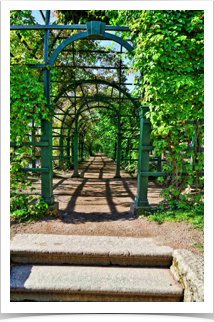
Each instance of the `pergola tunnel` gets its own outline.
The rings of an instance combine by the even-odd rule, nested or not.
[[[44,92],[48,114],[47,118],[41,118],[41,127],[35,127],[33,117],[32,122],[31,143],[27,142],[26,145],[33,146],[32,153],[32,168],[23,168],[24,171],[41,173],[41,196],[49,206],[55,205],[53,190],[53,170],[55,166],[62,170],[66,168],[73,170],[72,177],[76,178],[80,177],[79,164],[100,151],[116,162],[113,178],[121,179],[120,169],[123,164],[133,164],[138,162],[137,185],[137,190],[132,207],[136,208],[151,209],[148,200],[148,176],[165,176],[166,173],[161,172],[161,157],[151,158],[151,152],[154,148],[150,143],[151,124],[149,120],[145,115],[149,108],[141,105],[140,98],[133,97],[127,87],[133,83],[127,83],[126,71],[130,68],[123,62],[123,57],[133,59],[133,48],[129,43],[111,32],[129,31],[129,27],[108,26],[104,23],[99,21],[92,21],[82,25],[65,25],[62,29],[68,31],[68,37],[60,37],[60,32],[54,35],[53,31],[58,29],[58,25],[50,25],[50,11],[46,10],[45,25],[25,25],[11,26],[11,30],[44,30],[44,64],[30,64],[29,67],[39,72],[43,71]],[[41,149],[41,155],[36,155],[41,161],[41,167],[36,167],[35,157],[39,148]],[[150,162],[155,162],[157,172],[148,171]],[[117,44],[113,49],[106,49],[105,42]],[[69,30],[77,31],[69,38]],[[62,39],[58,46],[53,45]],[[16,143],[12,141],[11,146],[15,147]],[[50,34],[54,36],[53,43]]]
[[[204,10],[128,10],[10,10],[10,302],[204,302],[204,87]],[[6,226],[8,218],[4,216]]]
[[[59,137],[59,145],[53,148],[59,148],[60,168],[63,169],[63,159],[67,157],[72,159],[74,166],[74,176],[78,176],[78,156],[81,161],[83,159],[83,155],[87,154],[92,155],[92,143],[88,137],[87,144],[84,142],[84,138],[89,131],[92,130],[91,126],[101,122],[103,118],[108,119],[109,118],[114,119],[113,139],[115,139],[114,157],[117,161],[116,177],[120,177],[121,142],[121,140],[125,140],[138,139],[139,135],[135,136],[125,136],[127,131],[132,134],[139,131],[139,128],[136,129],[130,128],[129,124],[125,124],[125,126],[121,129],[122,118],[128,116],[125,114],[121,114],[129,101],[129,97],[124,97],[124,102],[118,104],[117,97],[114,101],[112,96],[108,97],[100,94],[98,89],[101,85],[103,91],[109,91],[112,95],[114,88],[117,96],[119,90],[116,86],[112,87],[110,83],[105,81],[92,81],[76,82],[77,88],[80,87],[82,92],[84,93],[84,86],[90,84],[90,90],[91,88],[91,84],[95,86],[96,92],[93,98],[80,98],[79,102],[75,102],[81,107],[76,108],[76,114],[74,104],[69,106],[61,121],[61,128],[54,128],[53,137]],[[138,117],[135,111],[135,106],[133,103],[133,110],[136,114],[130,115],[130,118]],[[55,132],[55,129],[60,130],[60,134]],[[114,102],[112,103],[109,102],[109,97]],[[101,147],[98,138],[96,142]],[[67,155],[63,150],[67,148]],[[70,85],[67,91],[72,90]],[[94,145],[95,153],[97,148]],[[68,144],[64,143],[66,139]],[[72,145],[69,145],[72,139]],[[111,130],[106,129],[109,133]],[[69,156],[72,152],[73,156]],[[117,108],[119,105],[120,109]]]

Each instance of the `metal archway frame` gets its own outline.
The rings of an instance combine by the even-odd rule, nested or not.
[[[127,49],[132,56],[134,56],[133,47],[121,38],[104,31],[107,30],[115,30],[119,31],[130,30],[126,27],[112,26],[107,26],[102,22],[94,21],[90,22],[83,26],[73,25],[75,26],[64,26],[50,25],[50,10],[46,10],[45,25],[34,25],[32,26],[28,25],[24,26],[24,25],[11,26],[11,30],[44,30],[44,64],[32,65],[32,68],[43,68],[44,92],[47,101],[47,105],[50,109],[50,122],[46,119],[41,119],[41,133],[42,131],[40,146],[42,146],[41,153],[41,157],[42,169],[37,171],[42,173],[42,196],[47,204],[51,205],[54,203],[53,190],[53,177],[52,154],[52,106],[50,103],[50,70],[46,67],[51,67],[59,54],[66,46],[77,40],[84,39],[108,39],[116,42]],[[137,195],[135,199],[135,206],[141,206],[144,208],[148,208],[147,192],[148,188],[149,164],[149,152],[153,147],[150,146],[150,121],[146,119],[145,114],[148,110],[148,107],[139,107],[140,125],[140,136],[138,170]],[[51,55],[50,59],[48,59],[49,35],[49,30],[53,30],[55,29],[80,30],[87,29],[87,32],[82,32],[72,36],[67,39],[60,44]],[[119,113],[120,115],[121,93],[121,79],[120,77],[119,96]],[[74,75],[74,91],[76,94],[76,87],[75,72]],[[122,135],[119,131],[117,135]]]
[[[66,117],[69,115],[70,109],[74,107],[72,104],[67,110],[64,115],[62,120],[60,120],[62,124],[61,127],[60,140],[59,147],[60,153],[59,158],[60,162],[59,165],[60,169],[63,169],[63,161],[64,163],[63,151],[64,147],[63,146],[63,140],[64,136],[62,132],[62,131],[66,129],[63,128],[65,121]],[[74,116],[72,121],[71,126],[68,130],[68,135],[67,140],[70,142],[70,134],[70,130],[75,129],[72,126],[73,122],[75,122],[75,116]],[[89,110],[89,108],[88,108],[81,112],[82,114],[85,111]],[[69,146],[70,148],[70,143],[66,146]],[[94,106],[95,109],[98,106]],[[106,106],[102,106],[107,108],[109,108]],[[73,140],[72,142],[72,148],[73,146]],[[67,157],[71,157],[69,154]],[[108,104],[109,104],[109,102],[105,102]],[[77,129],[76,131],[78,132]],[[100,109],[100,106],[99,107]],[[73,154],[74,156],[74,153]]]
[[[73,42],[78,40],[87,38],[91,38],[94,36],[100,36],[100,35],[96,33],[96,30],[95,27],[91,34],[89,34],[89,31],[76,34],[63,41],[55,50],[51,56],[48,62],[48,64],[52,66],[57,57],[64,48]],[[124,47],[129,51],[132,56],[134,56],[133,50],[134,48],[125,41],[119,37],[109,33],[103,32],[101,36],[102,38],[100,39],[104,39],[111,40],[118,43],[119,44]],[[102,22],[96,22],[97,25],[102,24]]]
[[[67,141],[67,145],[65,147],[64,144],[64,133],[63,135],[62,131],[67,130],[63,128],[64,122],[66,115],[65,113],[65,116],[64,116],[61,128],[60,139],[59,152],[60,150],[59,161],[60,159],[59,166],[61,170],[63,169],[64,155],[63,150],[64,152],[64,148],[68,148],[67,151],[67,155],[66,157],[71,158],[73,158],[74,152],[74,144],[72,139],[72,145],[70,145],[70,138],[74,139],[72,138],[74,137],[70,135],[70,131],[72,128],[72,124],[75,120],[75,117],[73,118],[70,129],[66,129],[68,130],[68,133],[66,137]],[[82,117],[79,122],[79,128],[82,124],[81,121],[87,120],[87,117]],[[68,154],[68,152],[72,146],[73,150],[72,157],[70,156],[70,152]],[[82,129],[79,129],[78,134],[82,135],[83,134],[80,130]],[[88,120],[90,120],[94,121],[94,118],[88,118]],[[95,108],[98,106],[93,106],[95,107],[91,107],[91,108]],[[85,110],[81,112],[83,113]]]
[[[76,113],[75,111],[75,121],[74,144],[74,171],[73,176],[79,176],[78,171],[78,128],[77,130],[78,124],[78,115],[83,107],[91,102],[96,101],[104,102],[111,106],[117,112],[118,116],[118,124],[117,145],[116,168],[115,178],[120,178],[120,170],[121,148],[121,140],[122,134],[120,130],[120,105],[119,107],[119,111],[116,110],[113,105],[108,102],[109,101],[106,102],[106,97],[102,97],[102,95],[97,95],[93,97],[91,97],[91,100],[84,102],[80,107]],[[120,93],[122,91],[123,94],[127,96],[128,100],[132,102],[134,108],[137,108],[137,105],[135,101],[131,96],[131,95],[124,90],[120,88],[120,87],[113,83],[101,80],[85,80],[83,81],[77,81],[72,84],[68,86],[64,89],[55,97],[54,102],[55,103],[60,99],[62,95],[71,89],[76,88],[81,85],[84,84],[101,84],[111,86],[112,88],[116,88]],[[66,112],[66,115],[68,112],[69,108]],[[64,119],[65,121],[65,116]]]
[[[73,148],[74,168],[73,177],[79,177],[78,168],[78,118],[80,114],[87,110],[88,110],[88,108],[84,110],[84,106],[87,105],[92,102],[97,102],[97,99],[92,99],[83,103],[82,103],[77,112],[75,116],[75,130],[73,134],[74,139],[73,144]],[[120,169],[121,149],[121,141],[122,133],[120,133],[120,119],[118,110],[110,103],[107,100],[107,102],[103,99],[99,99],[99,101],[100,101],[107,104],[111,106],[112,107],[103,107],[109,109],[114,110],[118,118],[118,124],[117,145],[116,165],[116,169],[115,178],[120,178]],[[63,124],[62,123],[61,134],[62,135],[63,128]],[[97,107],[95,105],[94,107],[90,107],[90,109],[95,108]],[[63,119],[65,121],[66,114]],[[61,161],[63,158],[63,156],[61,156]],[[63,148],[61,148],[61,151],[63,151]]]
[[[109,86],[114,88],[118,90],[119,91],[120,89],[122,93],[127,96],[127,97],[132,103],[136,109],[139,107],[139,104],[136,103],[135,99],[131,98],[133,97],[123,89],[118,86],[118,85],[107,81],[101,80],[81,80],[79,81],[75,81],[75,85],[76,89],[79,85],[86,84],[100,84]],[[74,88],[74,84],[71,84],[61,91],[55,98],[53,102],[55,104],[60,97],[70,89]],[[97,97],[99,96],[98,94]]]

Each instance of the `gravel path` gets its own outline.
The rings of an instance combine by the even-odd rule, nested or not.
[[[203,256],[196,244],[203,244],[203,233],[194,228],[189,224],[181,223],[172,223],[168,222],[160,224],[139,218],[134,218],[130,213],[130,204],[134,199],[136,195],[137,185],[137,180],[121,170],[122,179],[114,179],[115,170],[116,164],[101,154],[97,154],[79,167],[81,178],[71,178],[72,172],[56,173],[53,181],[55,201],[59,202],[59,218],[45,218],[34,223],[32,222],[26,225],[22,225],[15,222],[11,222],[11,238],[16,234],[21,234],[25,233],[78,235],[136,237],[141,238],[152,238],[159,245],[169,246],[175,249],[183,248],[191,251],[203,257]],[[151,181],[149,182],[148,199],[151,206],[156,206],[162,200],[159,196],[161,189],[161,185]],[[41,180],[37,180],[34,184],[37,192],[40,193]],[[70,222],[65,222],[61,217],[66,212],[70,217]]]

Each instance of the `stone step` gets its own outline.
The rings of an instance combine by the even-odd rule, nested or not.
[[[49,301],[53,302],[58,301],[75,301],[82,302],[92,301],[101,302],[116,301],[121,302],[125,301],[138,302],[181,302],[183,298],[183,289],[180,283],[176,282],[173,278],[169,269],[165,268],[113,267],[83,266],[49,266],[17,265],[11,269],[10,284],[11,282],[11,301]]]
[[[170,267],[172,263],[172,250],[170,247],[162,246],[156,246],[150,238],[113,237],[105,236],[85,236],[67,235],[39,234],[16,234],[11,243],[11,257],[12,261],[27,264],[55,264],[96,265],[100,265],[104,266],[111,265],[130,266],[153,267]]]

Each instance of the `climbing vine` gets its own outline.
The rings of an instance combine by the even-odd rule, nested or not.
[[[204,114],[204,12],[196,10],[141,10],[131,11],[103,10],[102,15],[94,9],[93,14],[101,18],[107,15],[112,25],[129,25],[131,32],[122,34],[125,39],[131,38],[136,49],[132,69],[135,74],[136,86],[133,94],[141,97],[142,104],[149,104],[150,110],[147,115],[151,120],[153,145],[155,146],[155,153],[165,158],[166,162],[162,169],[172,174],[168,178],[168,186],[160,193],[165,197],[164,202],[171,208],[185,208],[191,207],[195,204],[202,204],[203,188],[203,178],[202,174],[204,161],[203,149],[204,141],[204,128],[203,124]],[[191,187],[194,187],[194,193],[190,194]],[[164,177],[160,177],[159,181],[164,181]],[[190,120],[194,124],[187,124]]]
[[[128,72],[133,73],[136,86],[131,96],[139,97],[142,105],[149,105],[150,110],[146,116],[151,119],[152,141],[155,156],[161,156],[164,160],[162,170],[168,173],[166,177],[159,177],[159,181],[165,182],[165,187],[160,194],[165,198],[161,206],[170,209],[189,209],[194,206],[203,207],[203,189],[204,103],[204,86],[203,82],[204,72],[203,58],[204,38],[204,12],[195,10],[131,10],[96,10],[82,11],[54,11],[57,23],[76,24],[98,19],[113,25],[126,25],[130,27],[130,32],[124,32],[120,34],[125,40],[130,39],[135,48],[131,67]],[[43,47],[44,35],[43,31],[11,31],[11,140],[23,145],[32,140],[32,124],[37,130],[35,139],[41,135],[41,118],[48,118],[49,113],[43,93],[43,70],[30,68],[29,64],[43,64]],[[74,100],[65,97],[73,94],[73,88],[65,90],[76,78],[80,80],[100,80],[112,82],[119,82],[118,70],[109,71],[100,69],[95,72],[86,67],[98,62],[105,66],[111,66],[112,62],[119,67],[121,55],[115,55],[112,47],[112,54],[102,53],[99,41],[83,40],[75,43],[75,48],[69,45],[57,58],[55,64],[51,69],[51,99],[57,113],[66,112],[71,114],[75,111]],[[89,103],[82,123],[80,136],[85,148],[85,157],[99,150],[115,159],[117,129],[118,127],[116,115],[111,111],[98,107],[99,99],[96,107]],[[17,209],[13,201],[18,197],[24,198],[19,190],[30,186],[26,174],[21,171],[40,150],[25,146],[20,148],[11,149],[11,186],[12,210]],[[136,109],[127,101],[122,101],[121,131],[127,127],[126,137],[139,135],[139,119]],[[128,156],[129,160],[138,158],[138,140],[128,141],[123,140],[122,145],[124,160],[121,166],[136,173],[137,169],[137,161],[127,161],[126,149],[133,148]],[[37,24],[30,11],[19,11],[11,10],[11,24]],[[50,32],[50,53],[59,45],[62,40],[78,31],[59,30]],[[85,84],[76,86],[76,96],[96,96],[97,90],[96,85]],[[107,86],[99,85],[99,93],[116,98],[119,93]],[[60,145],[57,135],[68,131],[56,129],[53,141],[54,146]],[[52,119],[53,127],[60,128],[62,123],[62,117],[56,117]],[[59,166],[59,150],[55,149],[53,152],[55,168]],[[67,116],[65,123],[67,127],[74,127],[74,118]],[[75,102],[78,109],[85,100],[81,98]],[[127,76],[123,70],[121,77],[122,82],[126,82]],[[71,159],[66,161],[68,170],[73,165]],[[118,101],[111,100],[112,107],[117,108]],[[64,97],[57,100],[57,95],[64,91]],[[96,50],[96,53],[87,54],[86,50]],[[157,170],[151,163],[150,171]],[[127,88],[122,85],[122,89],[127,92]],[[85,65],[85,68],[76,68]],[[75,49],[75,62],[73,55]],[[72,143],[68,140],[68,146]]]
[[[29,32],[21,32],[11,32],[11,59],[10,82],[10,141],[17,143],[17,147],[11,148],[10,177],[10,185],[11,189],[10,200],[11,212],[12,216],[20,220],[25,220],[35,218],[40,218],[47,214],[47,206],[39,196],[34,204],[30,204],[33,198],[29,193],[23,193],[26,189],[30,189],[31,193],[35,190],[32,186],[28,178],[27,174],[22,171],[27,165],[32,157],[32,148],[24,144],[31,141],[32,133],[32,122],[35,127],[40,127],[41,121],[41,117],[48,118],[48,110],[45,106],[46,101],[43,94],[43,87],[41,81],[41,73],[29,68],[26,64],[35,63],[36,56],[32,49],[33,48],[39,47],[36,38],[30,48],[26,41],[29,36]],[[11,13],[11,24],[30,23],[35,23],[30,11],[13,11]],[[36,61],[40,61],[42,48],[40,46],[40,52]],[[39,37],[37,33],[34,33],[34,37]]]

